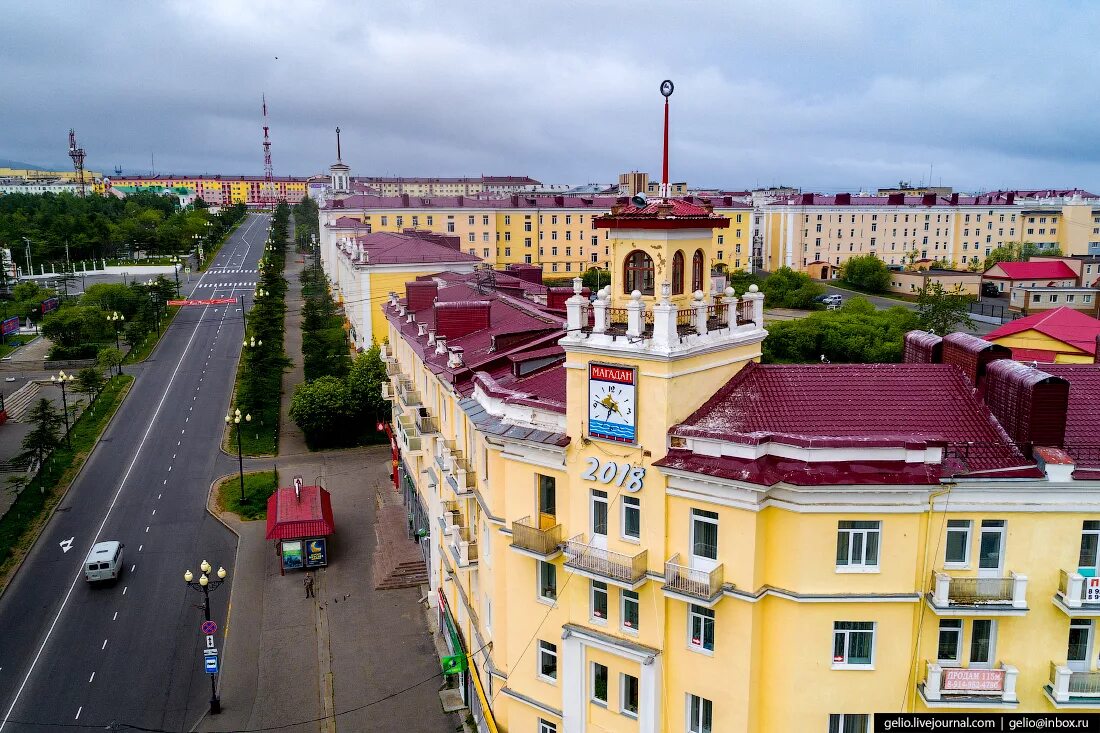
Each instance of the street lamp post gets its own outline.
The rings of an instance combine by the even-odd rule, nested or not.
[[[62,390],[63,406],[63,415],[66,429],[65,434],[67,448],[71,449],[70,427],[67,404],[67,399],[66,384],[71,382],[76,378],[71,374],[66,374],[63,370],[57,375],[51,375],[51,383],[60,384]]]
[[[154,311],[156,327],[159,339],[161,335],[161,325],[160,320],[161,316],[159,303],[157,301],[157,296],[153,289],[156,283],[157,282],[151,279],[145,282]]]
[[[176,289],[176,295],[177,299],[181,297],[180,292],[179,270],[180,266],[180,258],[174,254],[172,258]]]
[[[116,337],[116,350],[121,351],[119,336],[122,327],[122,323],[125,319],[125,315],[115,311],[107,317],[107,320],[113,324]],[[118,374],[121,374],[121,361],[117,366]]]
[[[242,505],[247,503],[244,487],[243,474],[243,458],[241,445],[240,426],[242,415],[239,409],[235,409],[233,413],[225,415],[225,421],[227,425],[231,424],[236,427],[236,440],[238,452],[240,491],[240,502]],[[243,417],[246,423],[251,422],[252,419],[250,414],[245,414]]]
[[[197,582],[189,568],[184,574],[184,579],[188,586],[203,593],[204,599],[203,608],[205,620],[211,622],[210,603],[210,591],[215,590],[224,582],[227,576],[227,572],[223,567],[219,567],[216,580],[211,580],[208,576],[212,568],[210,564],[204,560],[200,565],[201,575]],[[220,700],[217,693],[216,680],[216,674],[211,674],[211,696],[209,706],[210,715],[221,713]]]

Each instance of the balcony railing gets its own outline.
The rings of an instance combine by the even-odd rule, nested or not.
[[[635,555],[627,555],[591,545],[584,541],[584,535],[578,535],[566,542],[563,549],[568,558],[564,564],[571,568],[632,585],[639,582],[644,578],[647,567],[647,551],[644,550]]]
[[[550,516],[541,514],[538,520],[534,520],[529,516],[512,522],[512,546],[545,557],[557,554],[560,550],[562,527]]]
[[[398,419],[398,434],[401,445],[409,452],[419,452],[422,448],[422,441],[416,427],[415,422],[411,416],[400,415]]]
[[[385,367],[387,375],[391,377],[396,376],[401,374],[401,369],[399,365],[394,361],[387,361]]]
[[[380,348],[379,354],[382,361],[388,363],[397,361],[392,347],[387,344],[383,344]]]
[[[1026,594],[1028,577],[1013,572],[1007,576],[987,578],[969,577],[952,577],[936,571],[933,575],[933,590],[931,601],[934,607],[944,609],[952,607],[979,607],[992,610],[1000,607],[1007,610],[1018,611],[1027,609]]]
[[[1089,611],[1100,612],[1100,578],[1083,576],[1080,572],[1061,570],[1059,577],[1058,595],[1065,606],[1072,610],[1080,609]]]
[[[927,662],[926,680],[920,685],[920,690],[927,704],[932,707],[956,704],[962,701],[977,705],[985,703],[996,705],[1017,703],[1016,686],[1018,671],[1016,667],[1001,662],[996,668],[988,669],[941,667],[938,663]]]
[[[721,592],[724,581],[724,566],[720,564],[710,571],[696,569],[680,564],[680,555],[676,554],[665,563],[665,582],[664,589],[709,601],[718,596]]]
[[[393,401],[396,397],[396,391],[392,384],[388,382],[383,382],[381,386],[381,392],[383,400]]]
[[[446,480],[456,495],[464,495],[470,493],[476,486],[476,473],[470,467],[466,460],[452,455],[452,457],[449,462],[449,467],[446,471]]]
[[[439,522],[441,527],[446,534],[450,534],[456,529],[464,525],[464,520],[462,516],[458,501],[449,500],[442,502],[442,512]]]
[[[426,414],[424,408],[421,408],[421,411],[415,416],[415,420],[418,430],[422,434],[439,433],[438,422],[436,418]]]
[[[478,563],[478,549],[476,536],[469,527],[458,527],[452,534],[452,541],[450,548],[457,564],[464,568]]]
[[[1059,665],[1053,662],[1050,665],[1050,681],[1048,692],[1056,703],[1068,703],[1072,701],[1079,703],[1100,705],[1100,671],[1075,671],[1064,665]]]
[[[407,407],[417,407],[422,405],[421,397],[418,391],[412,386],[411,382],[400,382],[398,385],[398,393],[403,404]]]

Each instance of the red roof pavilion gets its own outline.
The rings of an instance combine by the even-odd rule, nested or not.
[[[267,527],[266,540],[295,539],[333,535],[335,527],[329,492],[319,486],[302,486],[299,500],[293,487],[282,487],[269,497],[267,507]]]

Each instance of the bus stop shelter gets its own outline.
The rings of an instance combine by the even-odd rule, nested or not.
[[[266,538],[275,543],[281,566],[281,571],[325,567],[328,563],[328,552],[327,541],[335,529],[330,493],[320,486],[303,486],[296,482],[295,486],[280,488],[268,498]]]

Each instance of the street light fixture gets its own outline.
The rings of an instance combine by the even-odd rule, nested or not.
[[[262,345],[262,340],[258,340],[253,336],[244,340],[242,346],[249,348],[255,348]]]
[[[116,338],[116,350],[121,351],[119,336],[125,319],[125,315],[115,311],[106,317],[106,318],[114,327]],[[121,361],[116,365],[119,375],[121,375]]]
[[[240,502],[242,505],[247,503],[244,489],[243,472],[243,458],[241,445],[240,426],[242,415],[240,409],[235,409],[234,412],[225,416],[225,421],[227,425],[232,425],[236,427],[236,438],[238,453],[239,470],[240,492]],[[251,422],[252,418],[250,414],[246,414],[242,417],[246,423]]]
[[[156,301],[157,295],[153,288],[157,285],[157,280],[149,279],[145,283],[151,302],[153,306],[158,338],[159,339],[161,335],[161,317],[160,304]]]
[[[219,587],[225,580],[228,574],[224,567],[219,567],[216,575],[217,579],[212,580],[208,577],[213,567],[204,559],[200,565],[201,575],[196,582],[190,569],[186,570],[183,576],[186,584],[194,590],[202,592],[204,597],[203,609],[206,622],[211,620],[209,593]],[[221,713],[220,700],[217,694],[216,679],[217,674],[211,674],[211,694],[209,710],[211,714]]]
[[[66,384],[71,382],[76,378],[71,374],[66,374],[62,369],[58,375],[50,375],[51,382],[55,384],[60,384],[62,390],[63,406],[63,414],[66,430],[65,435],[67,447],[71,449],[70,427],[67,404],[67,399]]]

